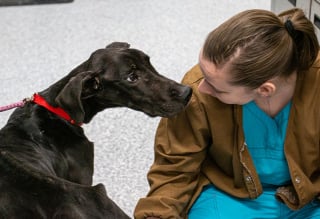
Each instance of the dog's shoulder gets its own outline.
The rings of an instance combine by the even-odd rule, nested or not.
[[[22,163],[10,152],[1,151],[0,154],[0,175],[2,178],[0,185],[0,191],[2,195],[0,203],[0,214],[9,216],[7,218],[16,218],[22,215],[32,218],[38,217],[38,215],[43,215],[47,218],[90,218],[91,215],[97,218],[103,218],[110,215],[111,216],[106,218],[129,218],[121,211],[116,211],[118,208],[114,202],[107,197],[105,188],[101,183],[95,186],[78,184],[69,181],[62,178],[51,175],[47,175],[32,168]],[[98,210],[87,206],[100,206]],[[18,195],[20,201],[15,200]]]
[[[0,168],[7,168],[9,171],[5,174],[10,174],[11,169],[23,170],[21,168],[31,167],[27,169],[20,175],[31,177],[30,182],[37,178],[29,174],[38,172],[42,174],[62,177],[71,181],[88,185],[92,183],[93,165],[93,143],[87,139],[82,128],[77,126],[72,125],[62,119],[52,116],[51,113],[41,107],[32,104],[28,104],[23,107],[15,110],[10,117],[6,125],[0,131],[0,153],[8,154],[10,155],[6,163],[0,162]],[[38,180],[44,180],[44,177],[39,177]]]

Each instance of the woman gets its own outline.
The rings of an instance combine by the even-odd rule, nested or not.
[[[248,10],[238,14],[231,18],[209,34],[200,53],[199,64],[192,68],[183,79],[183,83],[190,85],[195,92],[187,108],[176,117],[161,120],[156,134],[155,149],[155,159],[148,176],[151,188],[147,197],[140,200],[135,210],[136,219],[149,218],[173,219],[184,218],[194,219],[259,218],[292,218],[297,219],[320,218],[320,112],[320,60],[318,43],[312,24],[300,9],[292,9],[277,16],[271,12],[263,10]]]

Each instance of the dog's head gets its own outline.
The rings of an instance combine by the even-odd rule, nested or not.
[[[56,103],[68,112],[72,118],[78,122],[89,122],[96,113],[106,108],[113,107],[126,107],[143,112],[150,116],[154,116],[169,117],[175,115],[185,107],[191,97],[192,91],[190,87],[182,85],[159,74],[151,64],[147,55],[139,50],[130,48],[128,43],[115,42],[109,45],[104,49],[100,49],[94,52],[87,61],[86,61],[71,72],[67,82],[56,98]]]

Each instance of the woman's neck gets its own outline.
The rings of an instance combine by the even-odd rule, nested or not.
[[[259,107],[267,114],[271,117],[275,117],[289,102],[292,98],[293,97],[296,83],[297,74],[295,73],[290,76],[290,77],[286,79],[282,79],[278,78],[273,81],[276,87],[277,88],[275,92],[269,96],[259,96],[254,100]]]

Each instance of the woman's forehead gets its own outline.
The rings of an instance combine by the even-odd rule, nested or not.
[[[229,68],[228,64],[226,64],[222,66],[218,66],[214,63],[206,58],[200,57],[199,60],[199,65],[201,70],[205,77],[210,78],[223,78],[228,79],[230,75],[228,71],[229,71],[230,68]]]

